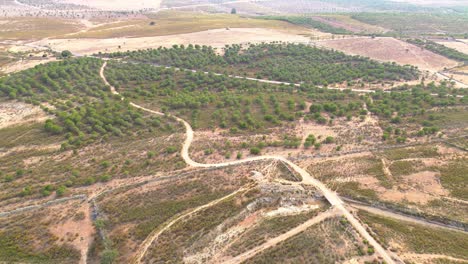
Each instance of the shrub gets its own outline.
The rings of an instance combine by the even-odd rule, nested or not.
[[[151,151],[148,151],[147,154],[148,159],[150,159],[154,157],[155,156],[155,152]]]
[[[170,146],[166,148],[166,153],[171,154],[175,153],[176,151],[177,153],[177,147],[173,146]]]
[[[118,252],[115,250],[106,250],[102,253],[101,264],[110,264],[114,263],[115,260],[118,256]]]
[[[110,166],[110,162],[108,161],[105,161],[101,162],[101,167],[104,168],[108,168]]]
[[[56,191],[56,195],[59,197],[63,196],[66,192],[67,190],[66,186],[62,185],[58,187]]]
[[[253,155],[259,155],[261,151],[261,149],[257,147],[253,147],[250,149],[250,153]]]
[[[102,175],[99,179],[101,182],[106,182],[110,180],[111,178],[111,176],[107,174]]]
[[[330,144],[335,142],[335,140],[332,136],[328,136],[328,138],[327,136],[324,142],[326,144]]]
[[[10,182],[14,180],[14,177],[11,175],[6,175],[4,179],[6,183],[7,182]]]

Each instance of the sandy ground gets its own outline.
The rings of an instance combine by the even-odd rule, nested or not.
[[[169,47],[175,44],[190,44],[209,45],[219,48],[223,47],[227,44],[258,43],[262,42],[283,41],[309,43],[309,38],[302,36],[291,34],[281,32],[277,30],[257,28],[232,28],[228,30],[222,28],[192,33],[164,36],[136,38],[122,38],[100,39],[65,39],[43,40],[34,43],[34,45],[48,45],[55,50],[69,50],[76,54],[85,55],[96,53],[100,51],[107,52],[133,50],[151,48],[156,48],[160,46]]]
[[[91,220],[89,204],[87,203],[83,203],[77,208],[73,208],[77,213],[81,213],[84,217],[81,219],[69,219],[51,227],[50,232],[59,238],[60,242],[64,243],[68,243],[72,245],[80,251],[81,255],[80,264],[84,264],[87,263],[87,256],[88,250],[93,240],[93,237],[95,232],[92,220]]]
[[[451,72],[447,72],[449,73],[445,73],[449,76],[455,80],[456,80],[465,84],[468,84],[468,74],[464,75],[466,74],[459,74]]]
[[[381,61],[395,62],[402,65],[408,64],[416,66],[423,70],[428,70],[433,72],[442,70],[446,67],[449,68],[457,66],[457,62],[446,58],[442,56],[420,48],[414,45],[389,37],[371,39],[373,38],[362,37],[364,38],[356,38],[329,40],[321,41],[317,42],[317,45],[342,51],[349,54],[359,55],[369,57]]]
[[[0,102],[0,129],[9,126],[14,125],[31,122],[37,122],[46,120],[48,117],[42,110],[40,107],[27,104],[19,102],[10,101],[8,102]]]
[[[4,72],[5,73],[11,73],[24,70],[35,67],[37,65],[38,65],[57,60],[54,58],[47,58],[49,59],[39,60],[26,60],[10,63],[2,67],[0,67],[0,71]]]
[[[457,50],[466,54],[468,54],[468,42],[463,42],[463,40],[459,40],[461,41],[435,41],[439,44],[441,44],[447,47]]]

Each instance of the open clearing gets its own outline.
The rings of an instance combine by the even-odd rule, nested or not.
[[[383,33],[389,30],[381,27],[368,24],[362,22],[354,19],[347,15],[337,14],[320,14],[322,15],[313,16],[313,19],[330,25],[339,28],[343,28],[349,31],[357,33],[361,32],[370,33]]]
[[[87,39],[64,39],[44,40],[36,42],[37,45],[48,45],[55,50],[69,50],[74,53],[83,55],[96,53],[100,51],[105,52],[110,52],[132,50],[161,47],[169,47],[175,44],[182,44],[186,45],[190,44],[209,45],[217,48],[221,48],[228,44],[256,43],[278,41],[286,41],[307,43],[310,39],[304,36],[284,33],[277,30],[258,28],[232,28],[228,30],[224,28],[203,31],[194,33],[154,37],[134,38]]]
[[[14,102],[11,101],[7,102],[0,102],[0,129],[9,126],[14,125],[31,122],[33,121],[36,122],[44,121],[47,117],[47,116],[39,107],[19,102]]]
[[[189,12],[173,11],[164,11],[153,15],[148,15],[149,18],[145,19],[124,20],[116,23],[110,23],[95,27],[85,32],[73,35],[74,38],[104,38],[127,37],[144,37],[168,35],[197,32],[211,29],[228,28],[265,28],[282,30],[289,33],[319,35],[325,35],[322,32],[311,30],[282,21],[272,21],[225,14],[209,14]]]
[[[119,11],[120,10],[137,10],[153,8],[159,8],[161,1],[159,0],[143,0],[129,1],[107,0],[60,0],[60,2],[70,4],[83,5],[98,9],[105,10]]]
[[[414,45],[389,37],[371,39],[373,38],[362,37],[364,38],[356,38],[329,40],[316,42],[318,45],[342,51],[351,54],[364,56],[381,61],[395,62],[403,65],[408,64],[416,66],[422,70],[437,71],[447,68],[456,67],[458,63],[442,56],[420,48]]]
[[[465,40],[459,40],[455,41],[435,41],[439,44],[441,44],[447,47],[457,50],[466,54],[468,54],[468,42]]]
[[[31,40],[44,38],[62,35],[82,29],[83,25],[75,20],[52,18],[36,18],[22,17],[12,18],[0,18],[0,33],[2,41],[7,39],[16,40]]]

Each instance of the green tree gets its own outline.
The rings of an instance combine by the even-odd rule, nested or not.
[[[65,50],[61,52],[61,56],[65,58],[67,58],[72,57],[72,53],[68,50]]]

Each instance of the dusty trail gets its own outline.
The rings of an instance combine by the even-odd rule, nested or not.
[[[222,197],[207,204],[198,207],[184,214],[183,214],[169,222],[165,224],[163,228],[159,229],[155,229],[143,242],[137,250],[137,254],[134,263],[142,263],[143,258],[146,253],[148,249],[155,240],[157,240],[160,235],[166,231],[176,223],[184,219],[189,217],[198,212],[202,210],[220,203],[221,202],[233,197],[238,194],[247,191],[254,186],[246,186],[226,196]]]
[[[330,190],[321,182],[311,176],[307,171],[285,158],[281,156],[268,155],[253,157],[241,160],[214,164],[205,164],[199,163],[191,159],[189,153],[189,149],[192,143],[194,136],[193,130],[189,123],[182,119],[175,116],[165,114],[160,112],[145,108],[134,103],[130,103],[132,106],[157,115],[174,117],[173,118],[185,125],[186,131],[186,137],[181,152],[181,156],[188,165],[194,167],[222,167],[240,164],[252,161],[265,160],[269,160],[269,159],[281,161],[289,165],[294,170],[301,175],[303,180],[302,183],[312,185],[321,191],[324,196],[332,206],[336,208],[350,223],[369,244],[373,246],[377,254],[379,254],[387,264],[392,264],[396,263],[379,243],[369,234],[364,226],[344,207],[344,203],[338,195],[338,194]],[[100,76],[106,84],[110,86],[104,74],[105,67],[107,66],[107,62],[104,62],[100,70]],[[111,90],[113,94],[119,95],[115,88],[111,86]],[[141,260],[141,252],[140,254],[139,260]]]
[[[456,262],[464,263],[468,263],[468,260],[456,258],[450,256],[437,254],[425,254],[409,253],[405,253],[407,254],[403,254],[401,257],[410,259],[414,261],[415,259],[418,260],[429,260],[440,259],[444,259]]]
[[[461,229],[459,229],[445,225],[439,224],[432,222],[422,220],[415,217],[406,216],[402,214],[395,213],[390,211],[380,209],[375,207],[358,204],[351,204],[351,207],[369,212],[378,215],[402,221],[409,222],[417,224],[426,226],[432,228],[440,228],[449,230],[457,232],[461,232],[467,234],[467,232]]]
[[[324,212],[315,217],[292,229],[283,234],[271,239],[260,245],[229,260],[222,262],[228,264],[241,263],[251,258],[257,254],[267,249],[275,246],[281,242],[286,240],[304,231],[310,227],[323,221],[331,217],[336,216],[341,214],[337,208],[332,208],[330,211]]]

